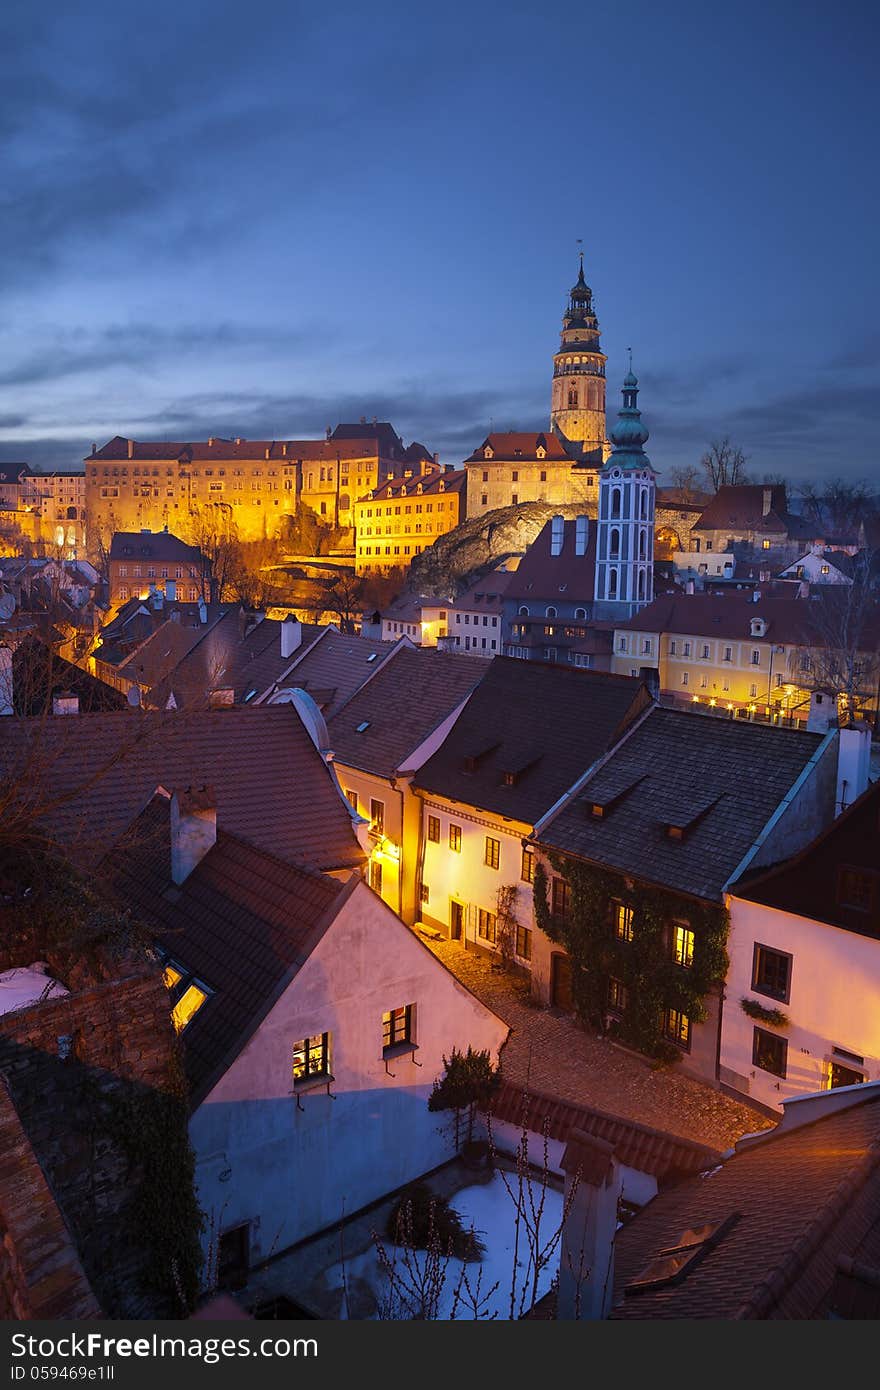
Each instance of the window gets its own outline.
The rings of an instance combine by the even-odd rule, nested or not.
[[[625,637],[620,637],[618,640],[618,650],[625,653],[627,650],[627,641]]]
[[[332,1079],[330,1073],[329,1031],[307,1037],[295,1043],[293,1050],[292,1065],[293,1080],[295,1085],[316,1078]]]
[[[652,644],[651,639],[645,638],[643,641],[643,654],[651,654],[652,650]]]
[[[724,648],[724,653],[723,660],[726,662],[730,662],[732,659],[732,648],[728,646]]]
[[[535,870],[534,853],[531,849],[524,848],[522,852],[521,867],[521,881],[529,883],[533,883]]]
[[[683,645],[683,654],[685,657],[689,657],[691,653],[691,644],[689,641],[685,641]]]
[[[450,822],[449,831],[449,848],[454,851],[461,852],[461,826]]]
[[[523,960],[531,960],[532,950],[532,931],[528,928],[517,924],[516,929],[516,955]]]
[[[439,817],[429,814],[427,822],[427,841],[434,843],[439,843],[441,826]]]
[[[490,911],[480,908],[478,911],[478,932],[479,936],[494,944],[497,938],[497,918],[496,914]]]
[[[682,687],[687,687],[689,683],[689,673],[686,671],[682,673],[681,681]]]
[[[420,887],[420,903],[424,905],[428,905],[430,897],[429,886],[423,883]]]
[[[829,1063],[828,1083],[829,1089],[864,1083],[865,1079],[865,1073],[844,1065],[832,1059]],[[853,1061],[857,1059],[853,1055]]]
[[[786,1074],[787,1062],[787,1041],[784,1037],[755,1026],[753,1034],[753,1050],[752,1061],[754,1066],[784,1078]]]
[[[211,991],[203,982],[196,980],[187,969],[168,959],[164,964],[163,978],[170,995],[172,1021],[176,1032],[180,1034],[189,1024],[195,1015],[210,996]]]
[[[843,866],[838,872],[837,899],[839,905],[855,911],[870,913],[873,909],[878,875],[874,872]]]
[[[620,941],[631,942],[634,934],[633,925],[633,908],[617,901],[612,901],[612,921],[615,935]]]
[[[248,1222],[220,1234],[217,1250],[217,1258],[216,1283],[218,1288],[235,1291],[244,1288],[247,1282],[250,1252],[250,1228]]]
[[[672,639],[669,644],[669,649],[670,655],[676,655],[677,649],[677,644],[675,639]]]
[[[671,1008],[664,1011],[663,1018],[663,1030],[664,1036],[685,1050],[689,1050],[690,1044],[690,1021],[688,1016],[678,1009]]]
[[[552,884],[552,891],[551,908],[554,916],[564,919],[569,915],[571,903],[571,892],[570,887],[566,880],[554,877]]]
[[[383,1049],[384,1053],[403,1044],[413,1044],[413,1005],[410,1004],[384,1012],[382,1021],[383,1031]]]
[[[710,654],[710,649],[709,644],[703,644],[702,649],[702,659],[708,659]]]
[[[608,1007],[610,1011],[617,1013],[623,1013],[626,1009],[629,1001],[628,996],[628,990],[625,984],[617,978],[611,977],[608,983]]]
[[[689,968],[693,965],[694,933],[686,924],[674,922],[672,926],[672,955],[675,963],[684,968]]]
[[[345,792],[346,797],[353,809],[357,812],[358,808],[358,794],[356,790],[352,790],[350,789]]]
[[[491,837],[485,836],[484,860],[484,864],[494,869],[498,869],[500,862],[500,841]]]
[[[382,864],[377,860],[371,860],[369,876],[370,886],[376,894],[381,896],[382,888]]]
[[[750,698],[755,699],[757,696],[757,687],[754,683],[750,685]]]
[[[371,828],[375,830],[378,834],[384,834],[384,802],[376,799],[371,799],[370,806],[370,816]]]
[[[790,954],[777,951],[755,942],[753,958],[752,987],[755,991],[784,1002],[789,1002],[792,958]]]

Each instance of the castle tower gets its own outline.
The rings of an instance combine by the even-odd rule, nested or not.
[[[637,405],[638,383],[631,366],[623,384],[623,404],[610,435],[614,448],[599,474],[599,508],[597,530],[594,615],[604,619],[627,619],[652,601],[655,497],[655,471],[643,448],[649,436]]]
[[[580,253],[579,276],[570,292],[569,301],[563,320],[560,348],[555,354],[551,401],[551,428],[576,447],[578,457],[600,466],[607,453],[605,407],[605,356],[600,349],[598,321],[593,308],[591,288],[584,282],[583,253]]]

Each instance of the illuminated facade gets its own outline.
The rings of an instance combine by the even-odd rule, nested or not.
[[[464,471],[441,470],[433,466],[426,473],[410,472],[375,486],[353,505],[356,537],[356,574],[387,573],[408,567],[413,557],[429,546],[440,536],[454,529],[464,517],[465,487],[466,475]]]
[[[623,404],[611,433],[614,449],[601,470],[599,481],[599,510],[596,545],[594,614],[600,618],[628,617],[653,600],[655,472],[642,447],[649,437],[638,407],[638,381],[630,368],[623,385]]]
[[[563,321],[560,346],[554,357],[551,403],[551,428],[572,444],[577,445],[581,457],[600,466],[609,452],[606,440],[605,355],[600,348],[599,326],[592,302],[592,291],[585,281],[581,253],[578,280],[572,288]]]

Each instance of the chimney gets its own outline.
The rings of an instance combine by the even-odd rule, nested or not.
[[[809,597],[810,591],[809,581],[801,580],[798,586],[798,592],[797,597],[801,599],[805,599]]]
[[[433,459],[435,466],[439,467],[439,453],[434,451],[433,455]]]
[[[53,715],[79,715],[79,700],[77,695],[70,691],[61,691],[53,695],[52,708]]]
[[[839,729],[837,777],[835,815],[839,815],[868,788],[869,781],[871,735],[869,726],[853,724]]]
[[[0,642],[0,716],[14,714],[13,693],[13,656],[12,649],[4,642]]]
[[[164,596],[163,592],[151,583],[150,588],[150,602],[151,606],[154,611],[161,611],[164,603]]]
[[[752,599],[753,603],[758,603],[762,597],[760,588],[753,591]]]
[[[766,517],[771,510],[772,504],[772,488],[767,487],[763,489],[762,504],[762,516]]]
[[[564,517],[560,515],[556,515],[551,518],[551,543],[550,552],[551,556],[560,556],[563,547],[564,529]]]
[[[216,842],[217,830],[216,796],[213,788],[207,784],[174,792],[171,803],[171,876],[175,884],[181,885]]]
[[[685,591],[687,595],[693,595],[695,592],[695,582],[693,578],[687,578],[685,586]]]
[[[199,620],[201,624],[206,624],[208,619],[207,606],[203,597],[198,598],[198,606]]]
[[[572,1130],[562,1158],[562,1167],[565,1174],[564,1221],[561,1238],[557,1306],[557,1319],[597,1320],[607,1316],[612,1301],[614,1246],[621,1182],[620,1166],[615,1158],[613,1145],[579,1130]]]
[[[281,656],[283,660],[290,658],[300,647],[302,640],[302,626],[301,622],[289,614],[281,623]]]
[[[266,447],[265,452],[265,459],[269,461],[271,451],[270,447]]]
[[[808,732],[820,733],[825,734],[836,722],[836,711],[835,700],[829,693],[821,691],[812,691],[810,698],[810,703],[806,727]]]
[[[575,524],[575,554],[582,557],[586,554],[588,534],[588,516],[577,516]]]
[[[127,445],[128,458],[131,459],[133,458],[134,450],[134,441],[128,438]]]
[[[165,598],[168,603],[172,603],[176,602],[176,579],[166,579],[165,588]]]
[[[332,428],[329,424],[326,426],[325,433],[326,439],[329,440],[332,434]]]

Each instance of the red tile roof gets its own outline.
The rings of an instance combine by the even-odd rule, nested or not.
[[[460,493],[466,486],[466,470],[438,470],[423,474],[414,473],[409,477],[400,476],[380,482],[360,500],[378,500],[403,496],[412,497],[441,494],[445,492]]]
[[[766,624],[765,636],[756,640],[788,645],[821,646],[822,640],[816,605],[833,602],[833,594],[819,593],[804,599],[789,595],[767,594],[760,588],[749,592],[733,591],[665,596],[656,599],[629,620],[617,624],[618,629],[702,637],[729,638],[735,640],[751,640],[750,625],[752,619],[764,619]],[[877,619],[869,631],[874,632]],[[754,592],[761,594],[756,602]]]
[[[761,1141],[740,1150],[711,1173],[690,1178],[673,1190],[662,1192],[617,1232],[613,1319],[723,1318],[728,1319],[811,1319],[829,1316],[840,1261],[860,1249],[871,1232],[876,1232],[880,1207],[880,1101],[873,1086],[860,1102],[793,1129],[780,1128]],[[662,1251],[676,1245],[686,1230],[730,1220],[734,1220],[715,1246],[685,1271],[679,1282],[629,1295],[624,1290]]]
[[[801,520],[788,512],[785,487],[780,485],[747,485],[722,486],[694,523],[692,529],[698,531],[730,530],[734,533],[754,531],[798,536],[810,530]],[[769,509],[765,512],[765,494],[769,494]]]
[[[216,437],[203,441],[138,441],[116,436],[85,460],[86,464],[103,461],[201,462],[230,460],[267,461],[292,464],[299,460],[332,460],[364,457],[373,458],[382,457],[376,438],[367,434],[355,436],[339,436],[329,440],[233,440]],[[403,458],[403,450],[391,457]]]
[[[347,893],[345,884],[286,862],[218,828],[217,841],[179,887],[171,881],[170,799],[157,795],[102,864],[99,873],[121,900],[156,931],[157,944],[213,991],[182,1035],[194,1108],[236,1056],[323,935]]]
[[[655,1129],[646,1125],[548,1095],[531,1092],[505,1081],[492,1101],[491,1114],[494,1119],[507,1122],[562,1142],[567,1142],[573,1131],[581,1131],[612,1144],[616,1158],[621,1164],[655,1176],[662,1184],[715,1166],[721,1160],[718,1151],[693,1141]]]
[[[734,896],[870,937],[880,938],[880,782],[876,782],[799,854],[786,862],[734,885]],[[864,911],[841,903],[840,874],[842,869],[853,869],[868,875],[869,900]]]
[[[161,785],[170,790],[181,785],[210,782],[217,790],[219,818],[229,831],[289,862],[308,863],[322,870],[362,866],[365,857],[353,833],[350,809],[292,705],[264,706],[163,713],[124,712],[60,717],[46,721],[9,718],[0,721],[0,777],[18,786],[23,800],[39,809],[39,821],[49,836],[68,849],[79,865],[87,870],[122,833]]]
[[[552,462],[571,461],[557,436],[552,431],[542,432],[494,432],[489,434],[478,448],[465,460],[466,464],[471,463],[514,462],[519,461],[541,463],[537,455],[538,446],[546,449],[546,459]],[[486,461],[484,454],[486,447],[492,448],[494,458]]]
[[[586,552],[582,555],[575,555],[576,520],[564,521],[562,550],[559,555],[551,555],[552,522],[547,522],[525,553],[517,569],[511,576],[506,592],[506,598],[528,605],[530,601],[559,599],[562,594],[566,603],[591,602],[594,596],[597,527],[594,519],[588,519]]]
[[[186,543],[175,535],[165,531],[141,531],[137,532],[115,532],[111,540],[110,557],[111,563],[144,558],[154,561],[184,563],[197,566],[200,570],[205,557],[198,547]]]

